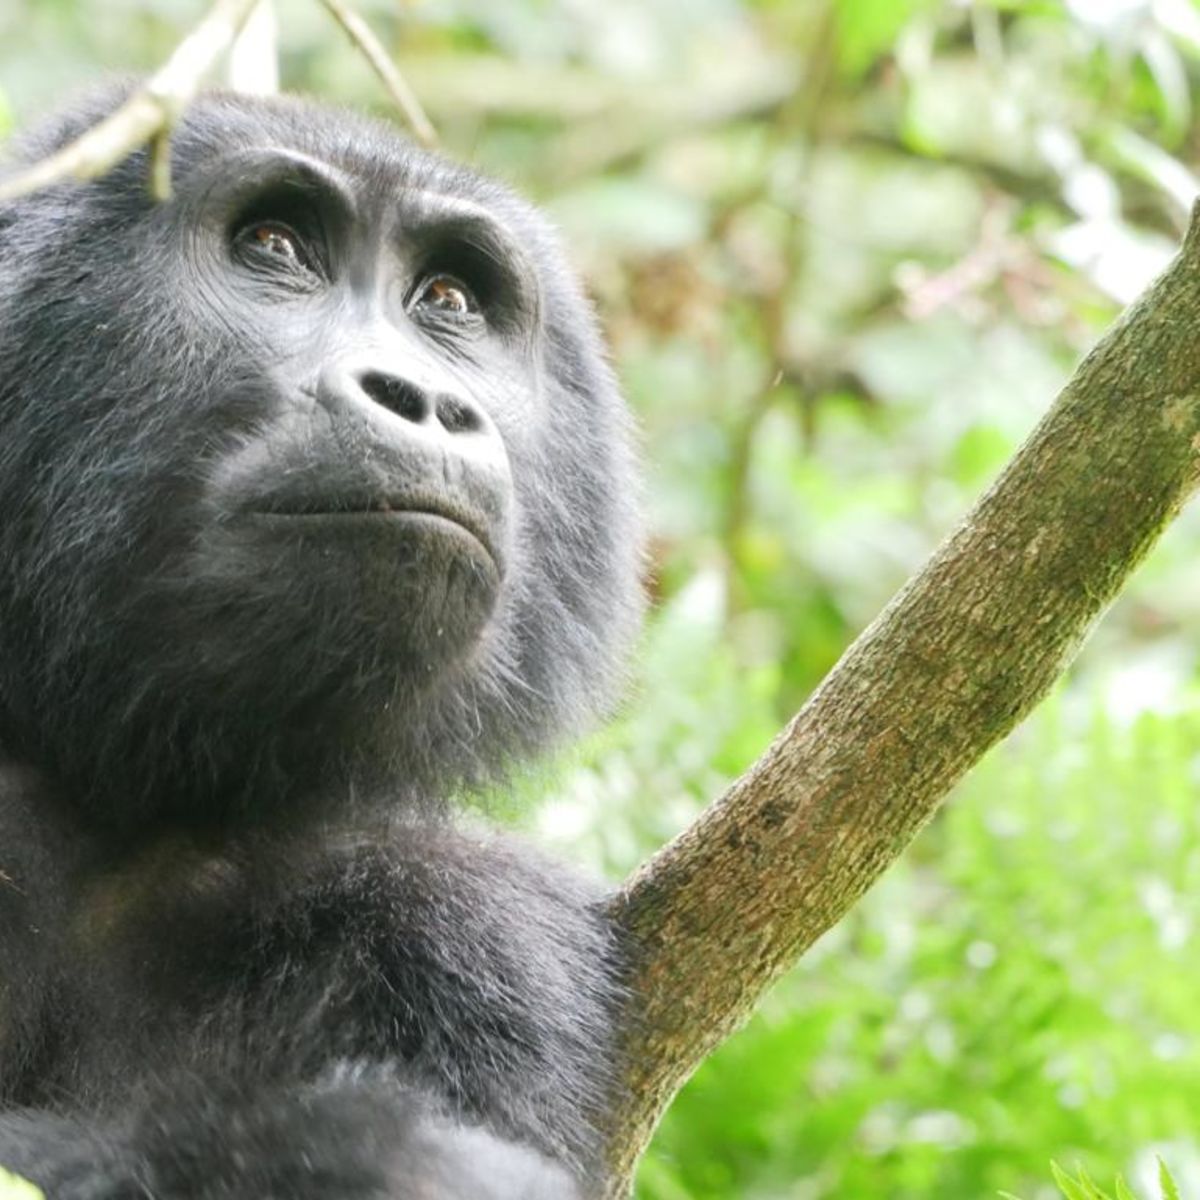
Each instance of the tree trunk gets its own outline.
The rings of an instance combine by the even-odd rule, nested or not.
[[[956,781],[1042,698],[1075,653],[1087,631],[1200,481],[1200,221],[1195,213],[1182,253],[1083,362],[1048,414],[971,513],[855,643],[763,757],[689,828],[631,876],[614,902],[613,914],[630,939],[635,958],[625,1044],[624,1088],[614,1101],[609,1132],[610,1200],[628,1195],[635,1166],[666,1106],[699,1063],[742,1023],[768,986],[846,912],[908,845]]]

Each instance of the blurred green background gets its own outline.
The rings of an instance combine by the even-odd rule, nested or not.
[[[368,0],[361,7],[396,55],[451,152],[507,179],[548,207],[587,277],[644,434],[654,607],[631,698],[615,725],[528,785],[537,801],[520,817],[537,835],[617,878],[680,827],[754,758],[846,646],[987,485],[1098,334],[1167,261],[1182,232],[1200,168],[1200,9],[1187,0]],[[644,1200],[784,1200],[1051,1196],[1050,1158],[1149,1187],[1157,1152],[1171,1165],[1184,1196],[1200,1197],[1200,512],[1179,521],[1097,632],[1054,699],[974,773],[903,861],[773,994],[751,1025],[702,1069],[671,1111],[640,1176]],[[0,0],[0,129],[9,129],[104,72],[151,69],[202,12],[202,0]],[[389,111],[365,64],[312,0],[276,0],[283,86]]]

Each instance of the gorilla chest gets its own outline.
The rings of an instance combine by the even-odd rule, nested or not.
[[[389,842],[357,842],[317,853],[211,853],[190,845],[162,843],[127,868],[104,875],[85,891],[69,933],[64,974],[78,989],[78,1002],[65,1007],[83,1016],[60,1042],[70,1048],[68,1090],[104,1091],[104,1079],[213,1069],[273,1078],[310,1078],[341,1062],[382,1064],[433,1087],[457,1105],[484,1114],[559,1086],[596,1096],[603,1088],[612,975],[605,928],[573,882],[501,845],[487,845],[432,827]]]

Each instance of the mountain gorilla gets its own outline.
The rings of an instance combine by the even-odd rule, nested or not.
[[[65,1200],[559,1199],[590,1194],[599,1178],[597,1120],[612,1086],[621,951],[595,890],[511,839],[454,825],[445,803],[577,728],[606,701],[639,612],[638,539],[626,419],[588,311],[543,220],[506,190],[416,149],[379,124],[287,100],[261,101],[213,93],[191,107],[173,137],[173,200],[151,202],[141,153],[95,183],[58,186],[0,207],[0,1164]],[[122,97],[110,89],[17,142],[15,170],[74,138]]]

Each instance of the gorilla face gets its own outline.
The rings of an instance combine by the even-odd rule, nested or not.
[[[204,530],[181,569],[190,586],[245,606],[241,620],[270,625],[283,598],[265,594],[262,564],[271,563],[271,592],[304,593],[306,611],[332,620],[335,636],[355,643],[345,660],[360,671],[377,659],[420,694],[476,655],[511,568],[514,496],[510,458],[500,421],[518,443],[541,402],[534,357],[538,329],[536,276],[508,230],[476,202],[415,188],[356,185],[350,172],[294,152],[271,149],[219,158],[195,180],[180,253],[197,274],[190,321],[215,341],[232,315],[259,377],[227,391],[235,408],[226,425],[245,431],[238,444],[213,458],[203,486]]]
[[[600,353],[592,321],[539,217],[509,193],[411,147],[380,125],[291,102],[212,96],[196,104],[174,137],[175,199],[157,206],[146,198],[141,155],[100,181],[0,206],[0,575],[0,744],[62,782],[99,819],[128,824],[158,812],[201,823],[262,814],[334,791],[434,798],[571,728],[603,702],[639,611],[634,501],[624,412]],[[36,159],[120,99],[110,95],[27,140],[18,155]]]

